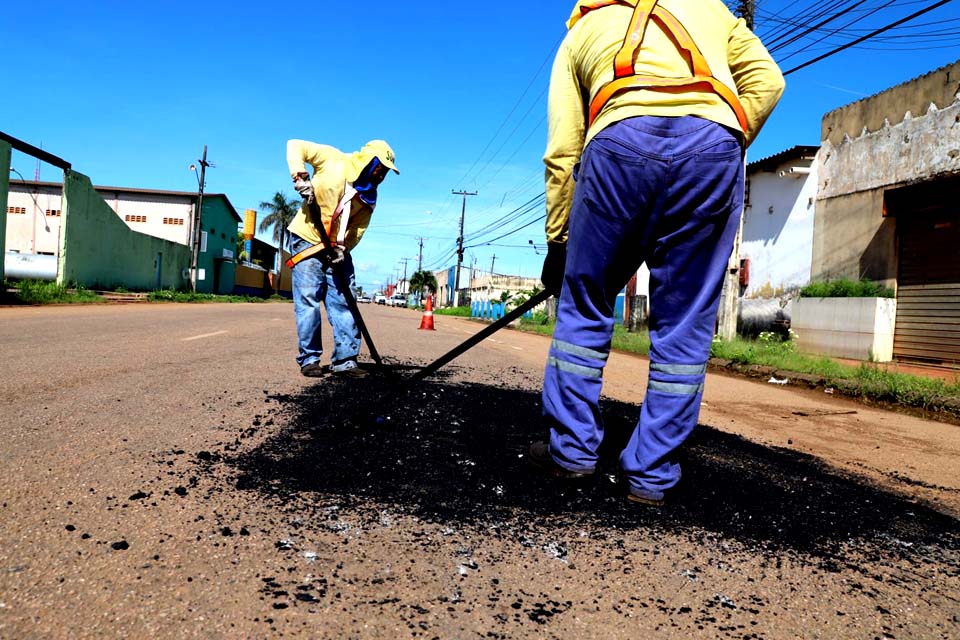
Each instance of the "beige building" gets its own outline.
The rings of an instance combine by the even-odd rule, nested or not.
[[[960,362],[960,148],[960,61],[826,114],[822,121],[821,149],[818,158],[818,179],[811,272],[814,282],[840,278],[877,280],[897,290],[894,358],[938,362]]]
[[[528,278],[516,276],[493,274],[483,274],[469,279],[468,298],[471,302],[500,301],[503,294],[507,293],[512,297],[519,293],[543,288],[539,278]]]

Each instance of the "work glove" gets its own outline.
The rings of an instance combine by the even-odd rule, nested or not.
[[[308,204],[314,202],[314,192],[312,184],[307,173],[303,172],[296,174],[293,179],[295,189]]]
[[[346,257],[346,249],[338,245],[334,245],[327,250],[329,265],[339,265],[343,263]]]
[[[548,243],[548,251],[543,264],[541,279],[545,289],[558,299],[561,293],[565,270],[566,252],[566,243]]]

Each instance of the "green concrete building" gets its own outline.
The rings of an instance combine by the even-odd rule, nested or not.
[[[189,289],[192,254],[192,222],[198,199],[198,193],[92,185],[87,177],[75,171],[67,171],[65,183],[11,180],[4,194],[8,197],[5,238],[7,251],[23,254],[57,256],[56,281],[65,284],[81,284],[89,288],[144,290],[166,288]],[[205,193],[199,243],[197,292],[228,294],[233,292],[237,228],[242,219],[225,194]]]

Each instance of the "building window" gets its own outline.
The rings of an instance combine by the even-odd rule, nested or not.
[[[181,225],[181,226],[185,224],[185,220],[182,218],[174,218],[164,217],[163,220],[163,224],[168,225]]]
[[[26,214],[26,209],[27,208],[23,207],[7,206],[7,214]]]
[[[46,210],[46,215],[52,217],[61,217],[61,210]]]
[[[751,181],[748,177],[745,181],[744,198],[744,206],[751,206],[750,198],[751,188]]]
[[[125,217],[125,222],[143,223],[147,223],[147,216],[143,215],[134,215],[126,214]]]

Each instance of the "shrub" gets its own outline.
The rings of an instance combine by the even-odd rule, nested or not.
[[[800,289],[800,297],[815,298],[860,297],[874,297],[893,298],[895,294],[893,290],[878,283],[867,280],[855,281],[843,279],[812,283]]]
[[[71,303],[97,301],[101,299],[99,295],[86,289],[81,285],[74,285],[72,289],[54,282],[35,280],[22,280],[17,285],[17,298],[22,302],[28,304]]]

